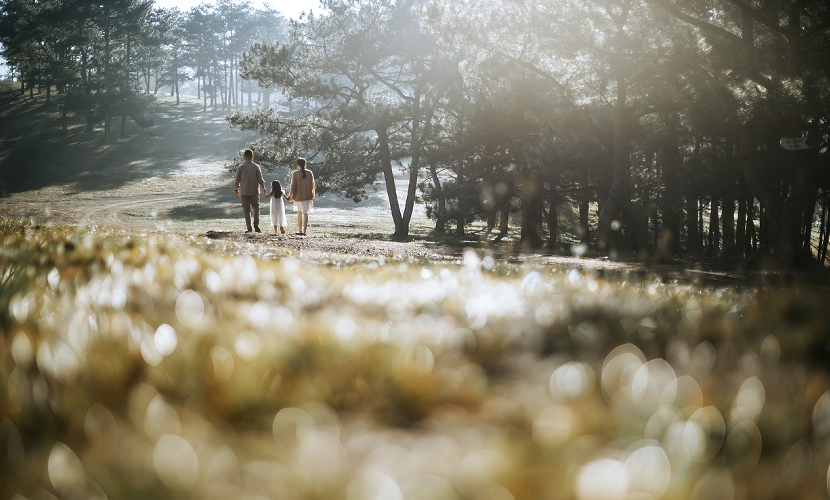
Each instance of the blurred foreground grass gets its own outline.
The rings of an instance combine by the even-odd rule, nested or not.
[[[828,291],[801,287],[708,288],[621,273],[613,275],[502,262],[467,251],[460,262],[342,260],[320,265],[278,248],[192,238],[30,225],[2,219],[0,233],[0,494],[4,498],[117,498],[430,499],[702,499],[827,498],[830,478],[830,385],[828,370]]]

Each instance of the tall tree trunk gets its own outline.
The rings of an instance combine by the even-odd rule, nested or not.
[[[202,97],[203,101],[203,112],[206,112],[207,108],[208,98],[209,100],[208,89],[209,78],[206,75],[202,77],[203,87],[203,93]]]
[[[709,223],[707,228],[708,232],[706,243],[706,252],[709,257],[717,257],[719,248],[720,239],[718,209],[718,201],[713,196],[709,203]]]
[[[762,204],[759,216],[758,247],[764,249],[769,249],[770,245],[770,233],[768,211]]]
[[[580,243],[587,244],[590,239],[589,217],[590,205],[590,191],[588,179],[588,171],[584,167],[580,172],[579,213],[579,226],[578,231],[580,239]]]
[[[483,209],[487,217],[487,227],[488,235],[496,226],[496,216],[499,206],[497,202],[495,186],[492,173],[490,169],[486,169],[483,177],[481,191],[482,189]]]
[[[704,227],[704,213],[706,209],[706,203],[701,197],[698,201],[697,222],[700,241],[699,247],[702,254],[708,247],[704,249],[704,244],[709,240],[705,238]]]
[[[131,55],[131,36],[128,35],[126,41],[126,74],[125,87],[130,90],[127,91],[132,92],[131,83],[130,61]],[[120,133],[121,137],[126,137],[127,115],[126,103],[123,107],[121,115],[121,122]]]
[[[501,206],[500,212],[499,227],[499,233],[498,240],[508,235],[509,227],[510,203],[510,196],[506,197]]]
[[[755,199],[751,196],[747,196],[747,203],[746,225],[747,227],[744,244],[744,253],[747,257],[751,255],[758,249],[758,239],[755,221]]]
[[[225,69],[224,67],[225,77],[224,79],[225,87],[223,90],[223,99],[225,102],[225,106],[222,108],[226,111],[230,111],[233,101],[233,94],[232,89],[233,77],[231,63],[230,61],[226,60]]]
[[[700,212],[700,206],[698,193],[696,192],[697,180],[692,172],[696,172],[699,168],[700,164],[700,139],[695,138],[694,141],[691,163],[692,168],[684,188],[685,192],[687,241],[687,252],[698,255],[701,251],[702,241],[702,233],[699,222]]]
[[[612,224],[615,220],[621,223],[625,222],[624,216],[629,206],[631,199],[630,187],[631,183],[630,175],[630,145],[628,135],[628,126],[630,111],[627,105],[627,83],[624,72],[626,61],[621,53],[612,55],[612,72],[614,76],[617,91],[613,125],[613,152],[612,163],[613,171],[611,184],[608,196],[603,205],[599,215],[599,225],[597,231],[597,248],[602,251],[614,250],[612,239],[618,240],[619,231],[612,230]]]
[[[62,131],[64,134],[68,134],[68,108],[67,103],[71,98],[69,90],[63,97],[63,101],[61,104],[61,111]]]
[[[819,219],[819,233],[818,237],[817,258],[818,262],[822,264],[824,263],[825,256],[824,253],[824,246],[825,236],[827,233],[826,219],[827,217],[827,203],[825,198],[822,203],[822,210]]]
[[[818,199],[818,188],[814,185],[808,190],[810,191],[809,198],[804,203],[802,230],[802,247],[806,254],[812,258],[812,239],[815,211]]]
[[[86,120],[86,133],[93,133],[94,123],[94,117],[91,109],[88,103],[91,103],[91,87],[89,83],[88,62],[88,54],[86,50],[82,50],[81,54],[82,78],[83,87],[87,105],[85,107],[84,112]]]
[[[385,124],[377,127],[376,132],[378,135],[378,146],[381,157],[381,166],[383,173],[392,216],[395,229],[393,236],[396,239],[402,239],[408,237],[408,224],[405,224],[400,209],[392,165],[391,154],[389,146],[388,129]]]
[[[734,256],[739,259],[745,257],[745,247],[747,224],[747,204],[746,197],[742,189],[739,190],[737,216],[736,223],[735,241]]]
[[[549,208],[547,222],[549,233],[549,243],[551,250],[558,250],[560,246],[558,237],[559,235],[558,210],[558,196],[551,190],[549,197]]]
[[[734,256],[735,236],[735,209],[734,192],[731,183],[725,191],[721,202],[722,206],[721,219],[723,248],[722,255],[726,258],[730,258]]]
[[[173,79],[171,91],[171,98],[175,92],[176,101],[176,105],[180,105],[179,82],[179,76],[178,72],[179,68],[178,63],[178,51],[174,51],[172,62],[172,66],[171,71]]]
[[[444,234],[446,231],[446,224],[447,220],[446,213],[446,201],[441,182],[437,172],[437,169],[434,163],[430,163],[429,170],[433,185],[433,191],[437,206],[435,213],[436,222],[434,231],[438,234]]]
[[[830,241],[830,218],[830,214],[828,210],[828,204],[830,204],[830,194],[825,190],[822,205],[822,211],[821,226],[824,231],[819,246],[819,261],[822,265],[826,262],[828,254],[828,244]]]
[[[105,88],[104,109],[104,142],[108,141],[110,136],[111,100],[111,92],[112,86],[111,70],[110,30],[110,16],[109,3],[105,3],[105,24],[104,33],[105,51],[104,58]]]
[[[460,148],[459,155],[456,161],[456,183],[458,191],[458,216],[456,219],[456,236],[463,236],[465,233],[465,216],[468,208],[465,197],[461,196],[461,192],[464,188],[465,177],[465,152],[463,147]],[[461,127],[459,131],[459,143],[463,144],[464,141],[463,136],[464,132],[463,125],[463,108],[460,117]]]
[[[404,203],[403,222],[406,226],[406,230],[400,231],[398,238],[405,238],[409,236],[409,221],[412,220],[412,213],[415,208],[415,194],[418,187],[418,174],[421,168],[421,118],[420,113],[421,97],[420,92],[416,92],[414,108],[412,120],[412,129],[409,141],[409,181],[406,188],[406,200]]]
[[[526,248],[537,248],[541,245],[543,197],[540,182],[525,171],[521,176],[521,238],[522,246]]]
[[[687,192],[684,199],[686,207],[685,211],[686,233],[686,251],[692,254],[696,254],[700,252],[699,243],[698,220],[698,199],[690,193]]]
[[[672,112],[665,115],[665,130],[663,135],[661,172],[664,189],[660,201],[662,217],[662,234],[659,240],[660,244],[659,249],[661,254],[668,256],[674,256],[679,250],[679,243],[681,231],[681,183],[680,172],[682,160],[678,135],[679,123],[679,117],[677,113]]]

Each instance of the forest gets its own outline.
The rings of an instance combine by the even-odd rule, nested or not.
[[[829,206],[828,119],[830,100],[830,4],[822,0],[566,0],[546,3],[521,0],[323,0],[320,14],[288,22],[277,12],[227,0],[186,11],[155,9],[149,1],[115,0],[91,4],[70,0],[33,2],[1,1],[0,42],[21,92],[55,92],[63,116],[82,113],[90,127],[103,122],[106,141],[116,118],[150,122],[145,101],[157,91],[176,93],[186,84],[208,107],[226,109],[231,128],[258,131],[257,158],[266,167],[290,163],[295,155],[307,156],[321,180],[321,187],[361,200],[379,178],[387,189],[396,238],[407,239],[414,205],[425,203],[436,234],[464,234],[475,223],[484,223],[498,241],[513,223],[520,225],[523,247],[669,259],[686,254],[719,262],[788,267],[827,263]],[[394,173],[406,171],[406,196],[399,200]]]
[[[287,20],[277,11],[269,8],[256,10],[250,3],[224,0],[215,4],[202,4],[186,12],[176,9],[156,8],[151,0],[117,0],[94,3],[80,0],[62,0],[37,2],[6,0],[0,2],[0,42],[3,56],[22,92],[47,92],[47,106],[55,91],[64,125],[70,113],[85,117],[90,133],[97,124],[104,123],[105,140],[109,139],[114,118],[121,118],[122,132],[127,119],[151,125],[148,96],[164,91],[178,98],[182,85],[205,101],[203,106],[227,110],[243,104],[245,97],[262,90],[251,83],[239,79],[238,65],[243,53],[255,42],[275,41],[284,36]]]

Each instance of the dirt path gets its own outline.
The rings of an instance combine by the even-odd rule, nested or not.
[[[173,194],[155,194],[120,197],[84,198],[74,198],[51,201],[29,201],[18,198],[0,200],[0,205],[4,215],[12,218],[29,219],[40,222],[48,222],[63,223],[80,226],[110,226],[133,230],[145,230],[152,229],[157,225],[150,225],[138,221],[130,223],[129,218],[123,217],[138,209],[160,207],[169,204],[195,199],[197,195],[190,193],[175,193]]]

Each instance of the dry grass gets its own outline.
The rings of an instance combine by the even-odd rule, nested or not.
[[[707,287],[630,274],[508,263],[468,252],[459,260],[442,262],[411,255],[348,260],[333,253],[329,262],[310,260],[291,248],[269,247],[258,240],[148,235],[110,229],[80,230],[67,226],[42,227],[6,220],[0,226],[0,439],[3,497],[213,498],[438,499],[826,498],[830,456],[830,383],[827,376],[827,290]]]
[[[659,269],[659,276],[638,265],[542,256],[484,254],[444,248],[423,240],[430,224],[419,212],[413,228],[417,243],[402,244],[372,239],[393,232],[382,191],[362,206],[329,194],[317,201],[310,239],[241,234],[241,210],[230,188],[230,173],[223,167],[247,140],[226,131],[220,114],[203,114],[195,102],[160,101],[156,126],[105,145],[74,123],[65,137],[48,108],[30,109],[6,94],[0,96],[0,186],[4,218],[0,218],[0,494],[4,498],[79,498],[528,499],[706,499],[827,498],[830,474],[829,291],[797,284],[756,286],[680,269]],[[266,177],[284,179],[283,169]]]
[[[141,231],[159,231],[183,234],[203,234],[209,231],[226,232],[244,230],[241,207],[232,190],[233,172],[228,166],[244,147],[254,141],[255,135],[229,131],[221,111],[202,111],[201,101],[187,97],[178,105],[168,97],[159,95],[153,126],[143,130],[130,122],[127,136],[103,143],[101,129],[89,134],[78,118],[71,122],[67,135],[63,133],[53,105],[46,107],[44,95],[36,95],[34,100],[5,93],[0,98],[0,205],[6,216],[87,226],[116,226]],[[387,238],[394,230],[385,191],[380,187],[371,190],[369,199],[359,204],[328,192],[316,200],[316,211],[311,220],[311,232],[317,236],[375,238]],[[420,206],[413,215],[412,234],[418,238],[426,237],[432,224]],[[290,175],[289,165],[276,170],[264,172],[267,183],[274,179],[286,182]],[[267,202],[261,208],[264,230],[270,233]],[[289,230],[296,231],[296,219],[289,203]],[[404,199],[406,188],[401,178],[399,195]]]

